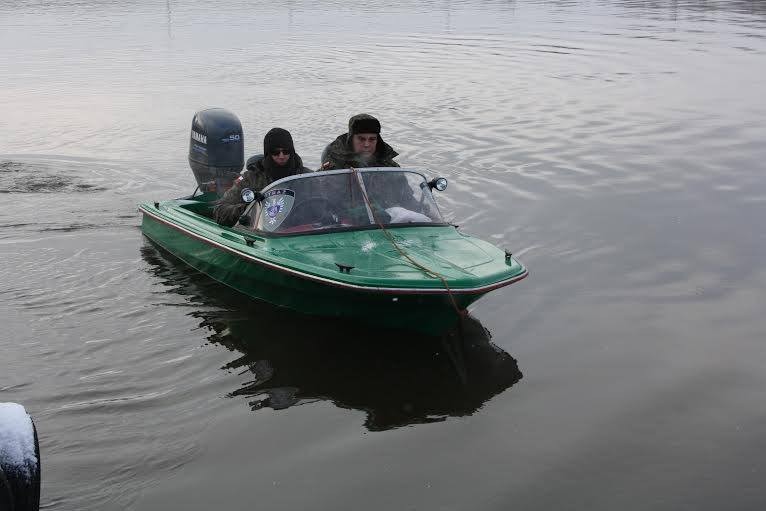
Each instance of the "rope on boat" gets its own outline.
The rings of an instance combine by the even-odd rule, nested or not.
[[[445,277],[439,273],[427,267],[413,259],[396,241],[394,237],[379,219],[371,202],[366,192],[366,186],[360,186],[363,197],[372,215],[375,222],[400,255],[404,257],[412,266],[422,271],[427,275],[440,280],[445,287],[451,303],[459,318],[467,317],[467,310],[459,308],[451,289]],[[362,177],[357,168],[351,167],[352,173],[357,177],[359,184],[363,183]]]

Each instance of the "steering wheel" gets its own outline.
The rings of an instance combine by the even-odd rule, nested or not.
[[[319,227],[337,224],[339,223],[339,216],[332,202],[326,198],[320,197],[312,197],[294,205],[290,213],[291,225],[299,225],[311,222]],[[317,211],[322,211],[321,215],[311,214]],[[311,221],[316,219],[313,223]]]

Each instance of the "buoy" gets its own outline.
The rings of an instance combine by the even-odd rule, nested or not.
[[[14,403],[0,403],[0,510],[17,511],[38,511],[40,498],[40,459],[39,444],[36,429],[33,421],[22,405]]]

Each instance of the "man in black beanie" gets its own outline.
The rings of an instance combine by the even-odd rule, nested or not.
[[[348,132],[339,136],[323,150],[321,159],[322,163],[321,170],[343,169],[352,167],[356,168],[375,167],[400,167],[393,159],[399,154],[380,137],[381,127],[380,122],[374,117],[368,114],[359,114],[350,118]]]
[[[245,172],[235,181],[233,185],[218,202],[214,209],[214,216],[217,223],[227,226],[233,226],[248,206],[241,197],[242,190],[248,188],[256,192],[261,190],[276,180],[292,175],[311,172],[311,170],[303,166],[301,158],[295,151],[293,141],[289,131],[279,128],[272,128],[264,138],[264,156],[257,155],[248,159]]]

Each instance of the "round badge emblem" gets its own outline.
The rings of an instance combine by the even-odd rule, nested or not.
[[[255,197],[255,193],[250,188],[246,188],[241,191],[241,196],[243,201],[247,203],[250,203],[254,201]]]

